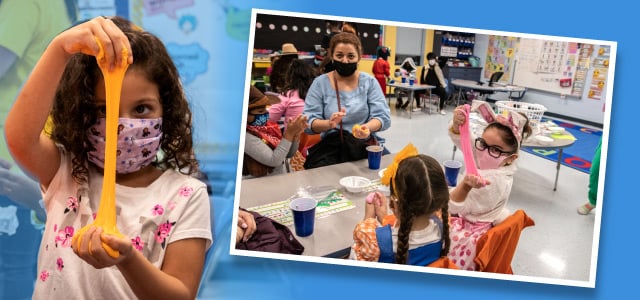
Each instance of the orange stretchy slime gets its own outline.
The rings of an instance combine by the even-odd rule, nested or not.
[[[352,134],[354,134],[359,131],[363,131],[363,133],[369,134],[369,129],[365,127],[364,131],[361,127],[363,127],[359,124],[354,124],[352,128]]]
[[[109,70],[109,66],[104,62],[104,50],[102,44],[96,39],[100,47],[100,52],[95,56],[104,78],[106,94],[106,132],[105,155],[103,184],[100,204],[94,222],[80,229],[73,237],[76,248],[81,244],[82,236],[91,226],[101,227],[104,233],[121,238],[125,237],[119,231],[116,224],[115,185],[116,166],[117,134],[119,108],[122,85],[125,73],[128,67],[128,53],[125,47],[122,51],[123,57],[121,64],[116,64],[113,70]],[[116,258],[119,256],[119,252],[111,248],[102,241],[103,248],[111,257]]]

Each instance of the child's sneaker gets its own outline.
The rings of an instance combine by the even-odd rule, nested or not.
[[[578,207],[577,212],[582,215],[586,215],[590,213],[595,207],[596,206],[592,206],[589,202],[585,203],[585,204]]]

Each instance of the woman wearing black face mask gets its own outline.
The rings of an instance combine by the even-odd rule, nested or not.
[[[436,58],[437,58],[435,54],[431,52],[427,54],[427,65],[425,65],[421,73],[420,80],[420,84],[425,84],[435,86],[435,88],[431,90],[431,93],[439,96],[439,113],[445,116],[446,112],[444,110],[444,103],[446,99],[446,88],[447,86],[442,71]],[[416,102],[420,105],[419,99],[420,95],[425,93],[424,91],[413,94],[415,95]]]
[[[300,115],[287,121],[287,126],[283,134],[276,122],[269,121],[269,113],[267,109],[268,105],[274,104],[280,101],[278,97],[273,95],[264,95],[260,90],[251,85],[250,89],[245,140],[245,144],[243,164],[243,175],[250,175],[254,177],[259,177],[274,174],[279,174],[284,172],[284,160],[295,155],[301,155],[297,153],[300,135],[306,127],[307,118],[303,115]]]
[[[350,132],[357,138],[366,140],[373,136],[377,138],[378,142],[383,142],[383,138],[377,137],[376,132],[388,129],[391,123],[390,112],[384,96],[376,79],[371,75],[357,70],[362,54],[362,47],[359,39],[355,34],[343,32],[334,36],[331,40],[329,51],[335,70],[318,76],[313,82],[308,92],[305,101],[304,113],[309,119],[309,128],[305,131],[310,134],[320,134],[324,138],[327,133],[340,129],[340,123],[342,123],[342,128]],[[340,111],[338,108],[337,89],[340,95]],[[353,132],[354,125],[359,125]]]

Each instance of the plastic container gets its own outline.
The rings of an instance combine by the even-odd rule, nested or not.
[[[530,125],[532,129],[536,130],[544,113],[548,110],[546,107],[540,104],[522,102],[514,101],[496,101],[497,114],[501,114],[505,110],[513,112],[516,112],[525,114],[529,120]]]
[[[347,176],[349,177],[345,177],[341,178],[339,182],[341,186],[342,186],[352,193],[358,193],[362,192],[365,188],[371,184],[370,180],[366,178],[358,176]]]

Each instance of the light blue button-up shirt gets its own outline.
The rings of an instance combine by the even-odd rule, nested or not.
[[[376,79],[372,76],[364,72],[360,72],[358,79],[358,87],[351,91],[340,91],[341,106],[347,110],[342,120],[344,129],[350,132],[354,124],[363,124],[374,118],[379,120],[382,125],[379,131],[387,130],[391,124],[390,110],[388,106],[385,98]],[[305,99],[304,114],[308,116],[309,127],[305,130],[309,135],[314,133],[311,129],[312,122],[317,119],[328,120],[332,114],[338,111],[336,92],[332,87],[327,73],[317,77],[313,82],[309,90]],[[385,141],[373,133],[380,143]],[[321,133],[321,137],[324,137],[330,131]]]

